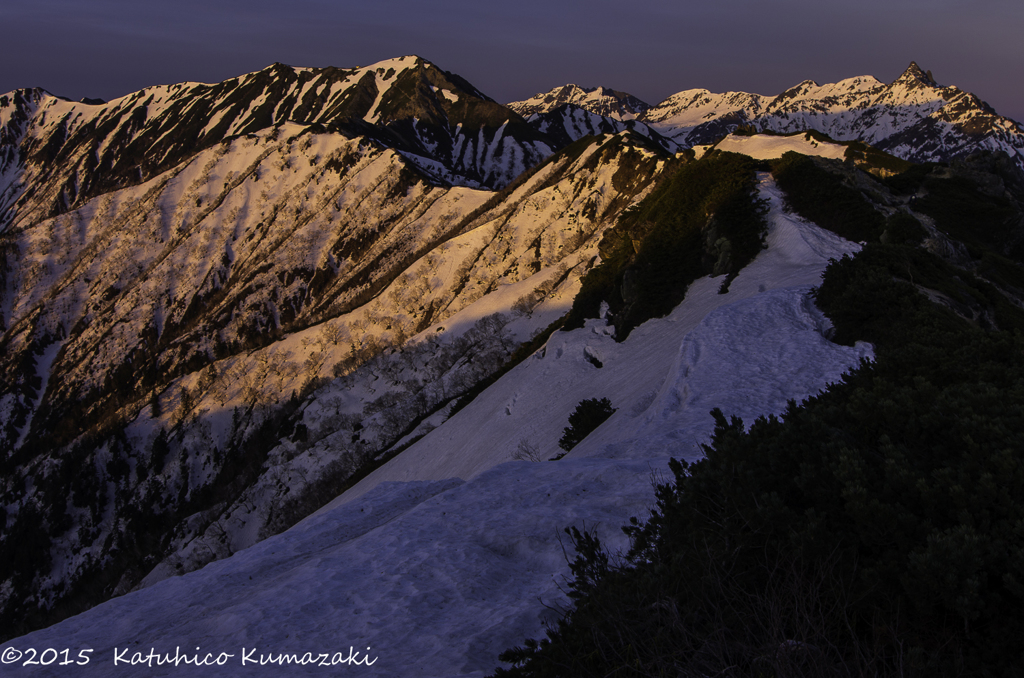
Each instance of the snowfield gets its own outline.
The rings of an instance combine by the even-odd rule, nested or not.
[[[713,406],[751,422],[758,415],[782,412],[788,400],[812,395],[872,353],[869,345],[842,347],[824,339],[827,322],[811,303],[809,293],[830,258],[854,252],[858,247],[785,212],[773,181],[764,174],[759,190],[770,202],[768,247],[719,295],[722,278],[695,281],[686,298],[668,317],[647,322],[618,344],[604,320],[590,320],[584,329],[555,333],[544,348],[515,368],[463,409],[336,500],[287,531],[194,572],[112,600],[78,616],[5,644],[20,651],[69,648],[72,661],[84,647],[93,649],[86,666],[5,666],[5,675],[108,676],[117,668],[127,675],[322,675],[326,669],[309,665],[259,667],[259,661],[294,654],[296,659],[317,663],[353,659],[342,670],[366,676],[484,676],[498,666],[497,654],[528,637],[538,637],[568,601],[563,591],[568,543],[561,531],[570,524],[595,530],[612,550],[628,546],[619,528],[631,516],[643,517],[653,501],[652,479],[664,473],[669,456],[696,460],[711,431]],[[553,456],[567,417],[581,399],[608,397],[618,411],[595,432],[559,462],[509,461],[522,440],[543,459]],[[149,652],[214,660],[223,652],[224,666],[161,665]],[[123,669],[134,655],[149,667]]]
[[[812,138],[809,134],[779,137],[766,135],[748,136],[740,136],[732,134],[726,137],[714,147],[719,150],[740,153],[756,159],[765,160],[780,158],[787,152],[792,151],[803,154],[841,160],[845,157],[846,146],[839,144],[818,141]]]

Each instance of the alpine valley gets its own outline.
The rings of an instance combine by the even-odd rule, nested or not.
[[[0,94],[0,553],[0,636],[11,648],[91,649],[75,676],[109,675],[117,656],[233,654],[224,667],[188,667],[192,674],[247,675],[263,656],[281,672],[316,671],[279,657],[362,652],[365,675],[484,676],[501,666],[498,654],[555,624],[566,604],[567,526],[587,527],[612,551],[630,546],[619,526],[649,510],[672,457],[696,462],[716,427],[713,408],[751,422],[816,394],[877,354],[874,336],[846,336],[814,302],[828,262],[877,246],[906,246],[957,272],[947,287],[908,277],[929,302],[988,332],[1014,329],[1024,304],[1024,129],[970,93],[939,83],[914,63],[890,85],[865,75],[822,86],[808,80],[776,96],[687,89],[654,106],[615,90],[567,85],[506,106],[422,58],[408,56],[359,68],[295,68],[279,64],[220,83],[155,86],[109,102],[73,102],[38,89]],[[611,406],[570,445],[558,443],[590,404],[606,397]],[[62,675],[62,669],[13,663],[10,675]],[[175,663],[150,658],[146,675],[174,675]]]

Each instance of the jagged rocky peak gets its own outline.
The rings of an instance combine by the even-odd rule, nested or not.
[[[19,89],[0,95],[0,157],[14,150],[15,146],[20,143],[26,131],[28,122],[44,99],[58,99],[41,88]],[[4,167],[0,166],[0,172]]]
[[[436,91],[443,90],[487,101],[492,101],[463,79],[440,69],[421,57],[408,55],[356,68],[304,68],[275,63],[264,69],[213,85],[184,84],[171,86],[175,94],[211,95],[219,100],[219,110],[241,101],[250,102],[266,94],[268,101],[256,107],[259,114],[247,117],[246,121],[266,126],[287,121],[309,124],[338,124],[357,120],[382,124],[416,115],[437,116],[437,107],[430,105],[445,98]]]
[[[901,82],[910,84],[915,83],[931,87],[939,87],[938,83],[934,79],[930,70],[926,71],[922,69],[915,61],[911,61],[908,67],[893,84]]]
[[[294,68],[276,64],[265,70],[275,79],[295,77],[302,87],[303,106],[296,110],[301,115],[289,119],[301,122],[331,123],[346,119],[360,119],[367,122],[386,125],[391,122],[417,117],[427,122],[440,122],[447,119],[447,111],[462,98],[487,103],[494,101],[459,76],[442,70],[422,57],[409,55],[352,69],[326,68]],[[324,108],[317,106],[319,102],[334,103]],[[285,73],[284,68],[293,71],[295,76]]]
[[[41,88],[24,88],[14,90],[10,92],[0,95],[0,123],[6,123],[10,114],[14,111],[19,109],[30,103],[37,104],[45,96],[50,94]]]
[[[809,92],[813,89],[819,88],[820,86],[816,81],[807,79],[786,91],[791,92],[805,93]]]
[[[566,104],[572,104],[591,112],[618,120],[628,120],[636,118],[652,106],[627,93],[603,87],[583,88],[574,84],[567,84],[536,95],[527,100],[509,103],[508,107],[525,117],[550,112]]]
[[[452,128],[460,124],[468,129],[492,128],[508,123],[521,123],[520,117],[508,108],[497,103],[460,76],[443,70],[421,57],[410,56],[373,65],[364,70],[374,72],[377,79],[378,101],[376,107],[368,113],[366,120],[386,125],[391,122],[416,119],[418,123],[449,124]]]
[[[881,96],[885,90],[900,90],[902,86],[907,89],[923,88],[932,89],[943,89],[933,78],[930,71],[924,71],[916,62],[912,61],[907,69],[894,81],[888,86],[872,76],[866,75],[848,78],[834,83],[820,84],[814,80],[807,79],[779,94],[766,109],[770,111],[778,107],[778,103],[794,100],[814,100],[833,105],[848,105],[855,98],[862,102],[866,98]]]

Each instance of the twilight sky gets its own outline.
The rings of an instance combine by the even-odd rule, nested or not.
[[[498,102],[517,100],[571,81],[585,87],[601,85],[627,91],[652,104],[675,92],[696,87],[775,94],[807,78],[823,83],[867,73],[889,83],[914,59],[942,85],[955,85],[979,95],[1002,114],[1024,122],[1024,0],[725,0],[697,4],[686,0],[525,0],[500,4],[474,0],[380,0],[357,3],[343,0],[4,0],[0,4],[0,93],[34,85],[74,100],[85,96],[111,99],[150,85],[187,81],[216,82],[279,62],[297,66],[357,66],[414,53],[464,77]]]

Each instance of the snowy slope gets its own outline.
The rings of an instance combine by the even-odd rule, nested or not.
[[[770,99],[761,95],[739,92],[713,93],[705,89],[693,89],[677,93],[645,112],[641,119],[653,128],[685,147],[709,143],[716,140],[739,124],[745,124],[758,115]]]
[[[780,322],[820,329],[821,316],[808,306],[807,287],[816,284],[827,260],[855,250],[855,246],[783,212],[781,196],[769,177],[764,179],[761,191],[772,203],[769,247],[733,281],[727,294],[717,294],[721,282],[709,277],[695,283],[683,304],[666,319],[651,321],[634,331],[625,342],[616,343],[602,321],[591,321],[589,329],[554,333],[544,349],[515,370],[515,384],[499,389],[507,377],[399,457],[374,472],[334,503],[345,502],[385,480],[431,480],[452,477],[468,478],[510,458],[523,440],[536,448],[544,460],[558,454],[557,442],[572,410],[582,399],[608,397],[619,411],[592,437],[608,448],[594,451],[588,438],[566,457],[609,453],[622,437],[673,437],[674,426],[685,429],[710,423],[707,414],[714,405],[691,407],[681,395],[660,393],[668,382],[664,368],[683,360],[673,370],[689,373],[694,356],[680,357],[680,337],[687,335],[707,352],[726,351],[738,327],[720,321],[714,328],[707,326],[709,313],[723,305],[738,317],[748,313],[778,314]],[[786,401],[771,392],[759,392],[756,388],[779,389],[791,384],[797,394],[814,393],[825,382],[804,381],[796,365],[776,364],[763,385],[745,384],[750,374],[738,370],[766,368],[761,360],[748,358],[719,373],[707,372],[707,382],[687,384],[686,391],[697,399],[707,389],[726,399],[737,414],[748,418],[766,412],[759,403]],[[682,415],[654,414],[670,398]],[[800,347],[806,351],[812,343],[837,351],[821,337]],[[748,296],[760,300],[753,311],[742,310]],[[637,428],[638,417],[662,417]],[[782,286],[786,290],[761,298],[761,292]],[[627,455],[642,458],[652,453],[647,449]],[[604,367],[597,369],[587,356],[597,357]],[[777,340],[784,341],[785,332],[777,326]],[[753,328],[753,319],[737,325]],[[775,369],[790,370],[783,379]],[[554,403],[550,393],[561,394]],[[700,355],[701,348],[686,349]],[[753,341],[745,333],[741,341]],[[813,360],[816,368],[825,363]]]
[[[605,134],[613,134],[629,130],[650,140],[657,146],[670,153],[678,152],[680,148],[678,144],[662,136],[643,123],[631,118],[621,120],[615,117],[601,115],[574,103],[567,103],[551,110],[533,113],[527,117],[527,122],[548,138],[557,147],[566,146],[584,137]]]
[[[75,669],[76,675],[109,675],[117,651],[168,653],[231,653],[225,666],[212,669],[187,667],[192,675],[246,675],[254,669],[241,659],[289,653],[349,657],[350,646],[374,661],[357,669],[366,675],[481,676],[495,668],[499,651],[541,631],[554,606],[566,603],[558,585],[566,570],[559,531],[568,524],[593,527],[615,547],[625,546],[617,526],[652,502],[651,475],[664,468],[667,455],[693,458],[712,425],[708,411],[715,406],[746,418],[784,409],[787,399],[811,395],[870,352],[869,346],[841,347],[825,341],[821,316],[809,304],[807,293],[828,260],[856,247],[785,213],[771,179],[763,178],[761,191],[771,202],[769,247],[733,281],[728,294],[718,295],[719,281],[704,278],[693,285],[686,299],[669,317],[648,322],[616,345],[599,319],[582,329],[553,335],[543,350],[505,375],[472,403],[348,493],[292,529],[201,570],[111,601],[82,615],[5,644],[14,648],[93,648],[90,664]],[[511,441],[527,436],[544,451],[552,448],[574,400],[608,394],[619,411],[571,453],[558,462],[507,462]],[[57,675],[67,668],[9,668],[10,675]],[[310,674],[316,669],[274,667],[275,675]],[[147,668],[146,675],[171,675],[174,667]],[[603,361],[599,369],[583,356],[588,349]]]
[[[300,332],[259,351],[213,365],[218,376],[196,406],[223,420],[231,416],[231,390],[245,381],[217,389],[217,379],[259,373],[267,360],[298,362],[311,354],[320,366],[320,378],[330,375],[329,365],[351,366],[351,372],[320,387],[298,409],[305,440],[284,440],[269,453],[268,470],[214,519],[176,542],[175,551],[144,580],[144,584],[199,567],[213,559],[226,556],[290,525],[281,519],[282,501],[291,501],[323,479],[350,473],[365,456],[375,457],[402,443],[404,430],[429,414],[420,427],[433,427],[443,422],[452,400],[504,363],[512,349],[564,314],[579,288],[579,280],[594,259],[598,240],[620,211],[641,193],[657,173],[659,159],[645,150],[640,154],[625,135],[596,141],[579,158],[556,160],[536,173],[492,212],[483,214],[470,228],[415,261],[379,295],[358,310]],[[352,361],[353,349],[321,340],[326,325],[343,328],[346,337],[365,327],[362,344],[377,343],[386,350],[361,365]],[[634,194],[612,190],[620,170],[633,171],[646,154],[649,178],[633,188]],[[269,373],[262,389],[270,400],[300,387],[307,375],[294,374],[287,379]],[[418,315],[414,305],[420,304],[420,330],[403,345],[382,328],[399,326],[404,314]],[[141,436],[150,424],[144,410],[128,432]],[[585,169],[601,158],[596,171]]]
[[[402,155],[371,140],[289,122],[265,133],[234,137],[147,181],[90,199],[82,207],[12,232],[0,307],[8,327],[0,339],[0,367],[8,377],[0,386],[0,431],[5,469],[0,500],[12,529],[38,532],[46,552],[29,558],[28,585],[0,587],[0,603],[53,609],[78,586],[95,600],[203,566],[287,528],[332,497],[353,473],[399,444],[409,428],[440,424],[454,399],[502,365],[513,350],[563,313],[597,254],[597,241],[623,210],[650,190],[667,157],[630,132],[591,140],[579,153],[556,155],[504,194],[432,184]],[[141,552],[131,567],[117,566],[117,553]],[[92,584],[105,567],[117,572],[114,581]]]
[[[264,344],[263,334],[276,328],[308,324],[330,305],[343,305],[356,299],[361,287],[389,277],[409,254],[451,235],[444,231],[482,203],[487,194],[459,189],[443,191],[417,177],[397,153],[339,135],[318,135],[294,125],[278,136],[243,137],[208,151],[140,186],[111,193],[67,214],[21,229],[14,242],[22,254],[8,278],[4,304],[6,359],[15,360],[18,352],[49,345],[55,337],[68,337],[56,365],[62,378],[49,397],[74,402],[86,398],[127,361],[153,362],[162,373],[186,372],[197,355],[222,356]],[[155,378],[137,371],[136,376],[144,380]]]
[[[756,159],[771,159],[778,158],[790,151],[806,155],[838,159],[844,159],[847,147],[843,145],[819,141],[814,139],[809,135],[778,136],[768,135],[740,136],[730,134],[713,147],[719,150],[744,154]]]

